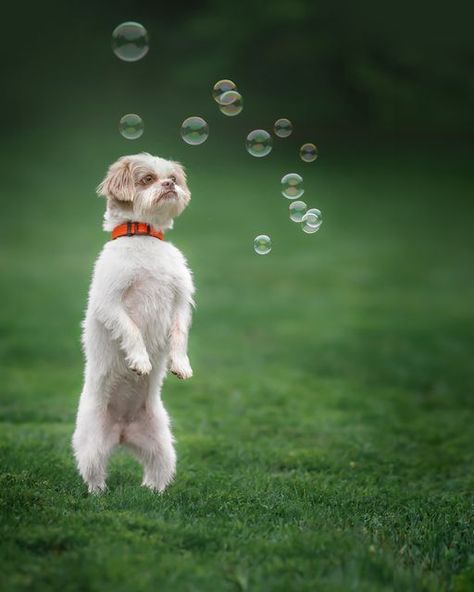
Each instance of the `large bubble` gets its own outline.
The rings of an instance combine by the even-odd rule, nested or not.
[[[227,91],[221,95],[219,103],[219,109],[224,115],[231,116],[235,116],[239,114],[243,109],[243,100],[241,95],[236,91]]]
[[[282,191],[282,195],[289,199],[294,199],[298,198],[302,196],[304,192],[303,179],[299,174],[295,173],[288,173],[281,179]]]
[[[271,137],[269,133],[264,130],[258,129],[250,132],[247,137],[246,142],[246,148],[249,154],[255,157],[263,157],[267,155],[271,152],[273,142]]]
[[[114,52],[117,57],[124,61],[131,62],[138,61],[146,55],[149,49],[149,43],[147,31],[141,24],[134,22],[124,22],[116,27],[112,35],[112,47]]]
[[[119,130],[122,136],[128,139],[132,140],[137,139],[143,135],[144,129],[144,124],[142,119],[139,115],[135,114],[126,114],[120,119],[119,126]]]
[[[237,87],[233,81],[226,79],[218,81],[214,86],[212,93],[213,97],[216,102],[220,104],[222,95],[227,92],[237,90]]]
[[[254,249],[256,253],[260,255],[264,255],[268,254],[271,250],[272,246],[271,245],[271,240],[269,236],[261,234],[257,236],[254,240]]]
[[[194,145],[199,145],[206,141],[209,135],[209,127],[207,123],[203,118],[196,116],[192,116],[184,120],[181,127],[181,137],[187,144]]]

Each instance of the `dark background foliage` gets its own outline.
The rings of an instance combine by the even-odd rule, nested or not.
[[[82,126],[87,118],[100,118],[127,93],[153,96],[158,109],[167,112],[170,103],[193,104],[198,109],[208,97],[209,87],[220,77],[233,77],[256,112],[286,113],[322,133],[384,133],[408,136],[466,136],[473,133],[474,63],[471,3],[458,0],[449,3],[405,0],[382,2],[376,0],[319,2],[304,0],[174,2],[115,1],[73,2],[51,1],[9,5],[2,27],[5,64],[3,70],[3,133],[34,127],[48,127],[75,115]],[[136,64],[121,64],[109,50],[111,29],[122,20],[139,20],[149,29],[152,46],[147,58]]]

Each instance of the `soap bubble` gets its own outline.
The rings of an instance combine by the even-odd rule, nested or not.
[[[138,61],[146,55],[149,49],[149,41],[147,31],[141,24],[134,22],[124,22],[115,28],[112,35],[112,47],[114,52],[117,57],[124,61],[131,62]]]
[[[213,97],[216,102],[220,104],[222,95],[227,92],[237,90],[237,87],[233,81],[226,79],[218,81],[214,86],[212,93]]]
[[[221,112],[225,115],[230,116],[234,116],[239,114],[243,109],[243,100],[241,95],[236,91],[227,91],[221,95],[219,103],[219,108]]]
[[[119,130],[121,134],[124,138],[132,140],[137,139],[143,135],[144,129],[144,125],[143,121],[139,115],[135,114],[126,114],[120,119],[119,126]]]
[[[313,233],[318,231],[323,221],[321,211],[315,208],[312,208],[306,212],[301,221],[302,225],[302,230],[306,233]]]
[[[293,126],[290,120],[285,118],[281,118],[276,121],[274,125],[274,132],[277,136],[281,138],[285,138],[290,136],[293,130]]]
[[[304,215],[305,215],[307,207],[306,203],[302,201],[295,201],[289,204],[290,219],[295,222],[301,222]]]
[[[271,250],[272,246],[271,245],[271,240],[269,236],[265,235],[258,235],[254,240],[254,249],[256,253],[260,255],[264,255],[268,254]]]
[[[314,144],[310,143],[306,143],[301,146],[300,151],[300,158],[305,162],[311,162],[315,161],[318,157],[318,149]]]
[[[284,176],[281,180],[282,188],[282,194],[289,199],[295,199],[302,196],[304,192],[303,182],[303,178],[299,174],[293,173],[289,173]]]
[[[199,145],[206,141],[209,135],[209,127],[206,121],[200,117],[193,116],[184,120],[181,127],[181,137],[187,144],[194,145]]]
[[[256,157],[263,157],[267,155],[271,152],[272,148],[272,139],[269,133],[264,130],[258,129],[250,132],[247,137],[246,142],[246,148],[249,154]]]

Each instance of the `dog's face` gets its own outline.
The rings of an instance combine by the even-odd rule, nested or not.
[[[132,215],[136,220],[150,222],[165,228],[171,226],[173,218],[179,216],[189,202],[191,195],[186,183],[186,176],[183,168],[179,163],[167,160],[144,153],[134,155],[124,156],[111,165],[105,178],[97,189],[98,195],[107,197],[108,207],[118,213],[122,212],[127,219]]]

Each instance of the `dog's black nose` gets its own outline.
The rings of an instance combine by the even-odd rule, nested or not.
[[[165,188],[170,188],[174,187],[174,182],[170,180],[166,180],[162,182],[162,186]]]

